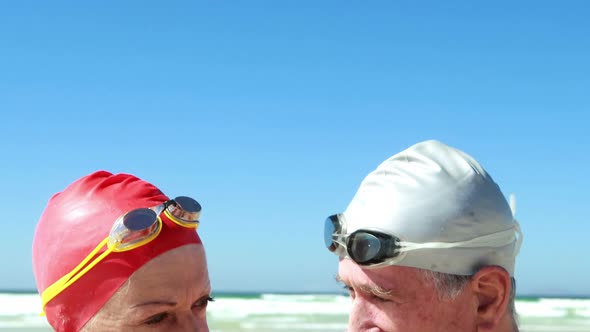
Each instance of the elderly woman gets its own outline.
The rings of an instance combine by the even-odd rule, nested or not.
[[[38,223],[33,244],[33,265],[37,286],[42,298],[43,308],[50,325],[58,332],[92,331],[207,331],[206,308],[210,299],[210,286],[204,249],[196,230],[201,207],[194,199],[182,196],[171,200],[154,186],[132,175],[111,173],[100,171],[81,178],[51,198]]]

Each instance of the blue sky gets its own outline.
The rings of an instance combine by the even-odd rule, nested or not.
[[[437,139],[468,152],[480,161],[507,194],[516,193],[518,204],[517,216],[526,235],[516,269],[519,294],[590,294],[588,248],[588,194],[590,75],[589,5],[582,1],[554,2],[372,2],[368,5],[338,1],[236,1],[171,2],[141,1],[81,3],[23,1],[0,5],[0,149],[3,155],[0,198],[4,212],[0,262],[0,289],[33,289],[30,248],[35,225],[49,198],[76,179],[97,169],[132,173],[159,186],[168,196],[189,195],[198,198],[204,209],[200,233],[205,242],[214,289],[250,291],[339,291],[334,279],[338,260],[323,247],[323,221],[327,215],[344,210],[364,176],[390,155],[424,139]]]

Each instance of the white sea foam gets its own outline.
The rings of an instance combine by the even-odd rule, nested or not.
[[[590,300],[586,299],[546,299],[542,298],[537,301],[516,301],[516,309],[519,315],[523,317],[583,317],[590,318]]]
[[[291,295],[265,294],[258,298],[245,299],[243,298],[222,298],[212,304],[208,309],[209,314],[214,317],[224,317],[234,319],[238,318],[242,319],[250,316],[263,315],[298,315],[312,313],[320,315],[335,315],[346,314],[349,309],[350,302],[346,296],[340,295]]]
[[[295,329],[299,330],[326,331],[344,331],[348,328],[346,323],[292,323],[278,322],[273,324],[263,323],[248,322],[240,324],[240,328],[248,330],[254,330],[258,331],[262,329],[274,331],[277,330],[285,330],[292,331]]]
[[[212,331],[220,332],[233,331],[342,331],[346,329],[347,314],[350,308],[350,299],[344,295],[304,294],[300,295],[264,294],[258,297],[220,296],[208,307],[208,315]],[[544,298],[535,300],[517,300],[516,307],[520,317],[521,330],[525,332],[586,332],[590,331],[590,299],[563,299]],[[44,327],[48,326],[44,317],[39,316],[41,302],[37,294],[12,294],[0,293],[0,330],[13,330],[17,327]]]
[[[41,311],[41,302],[40,297],[34,294],[10,294],[0,293],[0,315],[4,316],[21,315],[26,315],[39,314]]]
[[[41,299],[35,294],[8,294],[0,293],[0,328],[15,327],[21,327],[25,326],[30,327],[39,327],[48,326],[45,317],[40,316],[41,310]]]

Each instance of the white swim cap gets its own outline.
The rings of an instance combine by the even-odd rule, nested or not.
[[[515,261],[522,238],[518,223],[514,218],[510,207],[498,186],[478,162],[465,153],[440,142],[431,140],[419,143],[387,159],[365,178],[343,215],[346,222],[346,233],[349,234],[360,229],[371,229],[395,236],[409,243],[465,243],[478,238],[490,238],[481,244],[443,248],[435,246],[406,252],[403,257],[391,264],[418,268],[458,275],[472,275],[483,266],[494,265],[504,267],[513,277]],[[508,234],[508,242],[505,236],[494,243],[494,234]]]

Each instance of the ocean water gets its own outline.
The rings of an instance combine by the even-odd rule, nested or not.
[[[345,331],[350,300],[347,295],[305,294],[218,294],[208,308],[208,319],[211,332],[248,331],[267,332],[272,331],[307,332],[314,331],[318,332]],[[517,299],[516,306],[520,319],[520,328],[522,332],[542,331],[547,332],[590,332],[590,299],[529,297]],[[39,316],[40,301],[37,294],[23,293],[0,293],[0,331],[31,332],[45,332],[52,331],[43,317]]]

